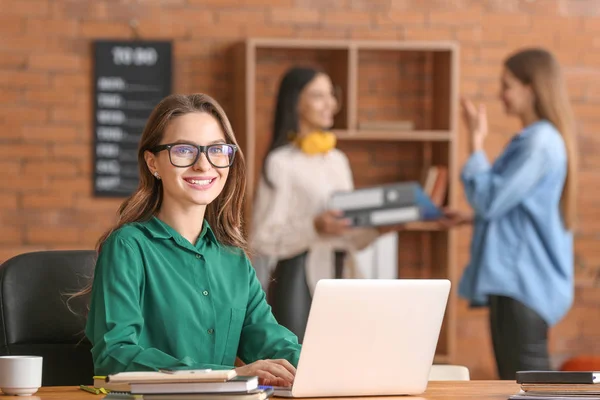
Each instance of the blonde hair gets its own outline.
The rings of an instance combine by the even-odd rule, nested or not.
[[[197,94],[185,95],[174,94],[163,99],[155,108],[149,118],[142,134],[138,150],[138,161],[140,181],[138,188],[131,196],[122,203],[118,211],[118,222],[103,234],[98,241],[96,251],[100,252],[103,244],[112,233],[128,223],[148,220],[159,211],[163,200],[163,194],[161,182],[152,175],[147,166],[144,156],[145,152],[160,144],[163,138],[164,132],[169,122],[175,118],[189,113],[200,112],[211,114],[219,123],[229,144],[237,144],[232,127],[224,111],[217,101],[205,94]],[[222,192],[214,201],[207,206],[205,217],[212,229],[218,241],[226,245],[237,247],[247,252],[247,244],[242,229],[243,204],[246,186],[245,161],[242,151],[238,148],[235,161],[230,168],[229,175]],[[92,281],[82,290],[71,297],[85,296],[91,292]]]
[[[573,114],[566,87],[559,63],[551,53],[543,49],[533,48],[518,51],[505,60],[504,65],[519,81],[531,87],[535,95],[535,110],[538,116],[551,122],[560,133],[565,143],[567,154],[567,174],[565,184],[561,196],[561,209],[564,223],[568,229],[573,230],[577,223],[577,204],[578,186],[577,182],[578,168],[578,154]]]

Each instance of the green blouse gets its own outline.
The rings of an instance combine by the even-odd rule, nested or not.
[[[285,358],[296,367],[301,347],[295,335],[275,321],[252,265],[241,250],[220,244],[206,221],[195,246],[165,223],[154,217],[148,221],[128,224],[112,234],[103,245],[97,261],[86,330],[86,334],[93,346],[92,353],[96,374],[105,375],[124,371],[165,369],[228,369],[233,367],[237,355],[247,364],[255,360]]]

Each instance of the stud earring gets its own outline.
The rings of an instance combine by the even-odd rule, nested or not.
[[[154,175],[156,179],[160,179],[160,177],[157,171],[155,171],[153,175]]]

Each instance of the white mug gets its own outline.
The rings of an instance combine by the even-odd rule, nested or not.
[[[39,356],[0,356],[0,388],[4,394],[9,395],[29,396],[37,392],[41,386],[42,380],[42,368],[43,358]]]

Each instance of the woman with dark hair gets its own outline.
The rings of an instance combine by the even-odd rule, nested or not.
[[[172,95],[162,100],[153,111],[142,134],[138,152],[140,187],[120,206],[117,224],[98,241],[98,256],[93,283],[79,295],[91,292],[91,301],[85,333],[93,345],[92,354],[96,374],[103,375],[126,371],[169,369],[233,369],[236,357],[248,364],[237,368],[238,375],[257,375],[263,384],[290,385],[293,381],[300,350],[296,337],[274,319],[245,251],[246,244],[240,228],[246,178],[244,160],[227,117],[218,103],[208,95]]]
[[[332,127],[338,104],[330,77],[317,69],[296,67],[289,70],[280,82],[273,128],[273,135],[257,191],[251,233],[251,248],[260,256],[270,258],[269,266],[276,266],[268,291],[268,297],[276,319],[295,333],[302,342],[312,296],[312,292],[318,280],[324,278],[342,277],[351,278],[357,276],[354,253],[370,244],[380,234],[379,230],[352,228],[340,212],[326,208],[332,192],[353,189],[352,174],[348,160],[342,151],[335,148],[336,136],[327,130]]]
[[[541,49],[526,49],[510,56],[504,63],[500,94],[506,113],[519,119],[523,128],[511,141],[500,156],[490,165],[483,150],[483,144],[489,130],[484,106],[477,107],[467,100],[463,101],[464,118],[470,133],[471,155],[461,173],[467,199],[474,210],[474,216],[450,211],[448,215],[453,224],[474,223],[474,231],[471,246],[471,259],[460,282],[459,293],[474,305],[489,305],[492,340],[500,379],[514,380],[517,370],[550,370],[547,341],[548,327],[555,324],[569,311],[573,298],[573,235],[577,214],[577,154],[571,107],[558,62],[549,52]]]

